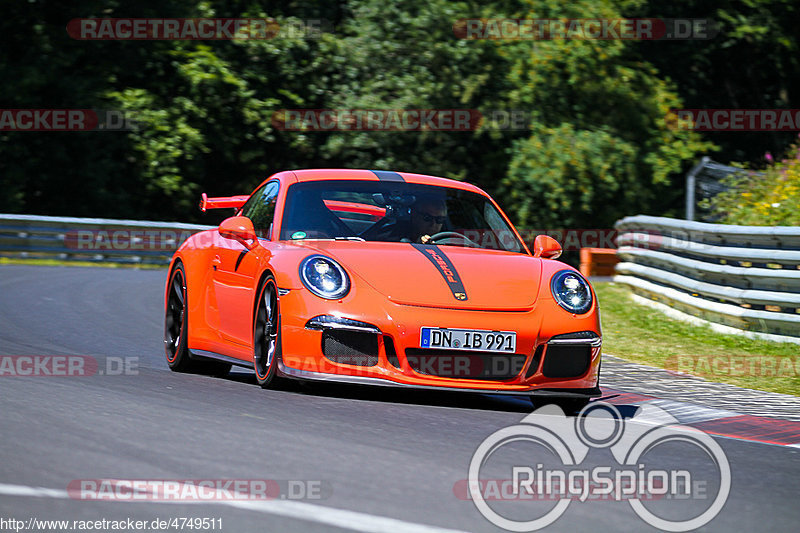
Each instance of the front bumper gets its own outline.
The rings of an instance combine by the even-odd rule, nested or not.
[[[583,398],[601,396],[598,384],[601,343],[599,320],[595,309],[580,317],[566,312],[551,299],[540,299],[532,309],[522,312],[497,312],[421,307],[397,304],[367,289],[352,294],[342,301],[325,301],[300,289],[290,291],[281,297],[282,356],[278,368],[279,373],[291,378],[437,390],[453,390]],[[509,369],[513,359],[513,369],[501,377],[473,374],[468,377],[454,372],[435,375],[419,366],[417,358],[420,352],[429,354],[420,348],[420,331],[422,327],[434,327],[517,332],[516,354],[505,364],[501,355],[491,357],[492,364]],[[326,346],[324,337],[329,329],[348,330],[348,325],[363,335],[375,335],[375,353],[360,361],[350,361],[346,364],[325,356]],[[447,362],[446,369],[465,361],[486,365],[490,359],[477,360],[475,352],[452,352],[445,354],[430,353],[432,359]],[[578,355],[585,358],[585,364],[560,366],[559,359]],[[587,332],[584,339],[559,339],[553,337],[574,332]],[[311,320],[318,316],[335,317],[331,320]],[[343,326],[336,324],[336,319],[342,319]]]
[[[500,389],[470,388],[462,386],[428,385],[422,385],[391,381],[383,378],[347,375],[343,374],[333,374],[300,370],[288,367],[279,360],[278,365],[278,371],[282,376],[297,379],[315,381],[345,383],[349,384],[388,387],[408,388],[418,390],[432,390],[487,393],[492,394],[512,394],[516,395],[525,394],[536,397],[557,398],[594,398],[602,396],[602,392],[599,386],[588,389],[533,389],[526,391]]]

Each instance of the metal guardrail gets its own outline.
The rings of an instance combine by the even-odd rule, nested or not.
[[[59,217],[9,214],[0,214],[0,256],[7,257],[141,264],[167,265],[176,249],[192,234],[215,227],[192,224],[111,219]]]
[[[800,340],[800,227],[764,227],[712,224],[648,216],[625,217],[616,223],[619,262],[613,281],[628,284],[635,293],[703,319],[749,331],[785,336]]]

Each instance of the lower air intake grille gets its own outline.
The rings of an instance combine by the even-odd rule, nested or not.
[[[392,338],[388,335],[384,335],[384,345],[387,359],[391,365],[398,369],[402,369],[394,346]]]
[[[530,364],[525,376],[526,380],[531,377],[538,371],[542,356],[544,345],[539,345],[536,350]]]
[[[587,345],[555,345],[548,345],[544,358],[544,362],[542,368],[543,375],[548,378],[571,378],[578,377],[584,374],[588,371],[591,360],[591,347]]]
[[[522,354],[500,354],[492,352],[478,352],[458,350],[410,348],[405,351],[406,357],[412,369],[418,373],[433,376],[460,379],[493,380],[507,380],[515,378],[522,370],[526,361],[526,356]]]
[[[378,338],[376,334],[359,332],[332,330],[323,331],[322,340],[322,350],[325,357],[335,363],[357,366],[375,366],[378,362]]]

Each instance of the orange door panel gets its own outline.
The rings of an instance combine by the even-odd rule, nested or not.
[[[228,239],[220,238],[223,245],[215,250],[215,256],[212,260],[212,270],[213,288],[218,306],[220,334],[224,340],[230,341],[243,346],[250,346],[252,342],[252,304],[254,297],[253,291],[254,279],[257,274],[258,260],[257,251],[249,250],[242,244]]]

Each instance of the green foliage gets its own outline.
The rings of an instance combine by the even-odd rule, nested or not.
[[[762,173],[744,170],[723,180],[729,189],[715,196],[710,203],[713,213],[720,217],[722,223],[763,226],[800,226],[800,142],[791,146],[783,160],[779,161],[772,161]]]
[[[516,222],[529,226],[607,227],[619,216],[638,213],[667,214],[680,208],[684,171],[714,145],[692,132],[670,128],[666,121],[669,109],[693,106],[738,107],[751,94],[765,94],[753,107],[789,106],[797,99],[791,80],[797,73],[796,30],[788,17],[796,9],[787,1],[743,0],[717,8],[694,0],[686,7],[661,7],[647,0],[580,0],[567,4],[554,0],[501,0],[479,3],[469,0],[350,0],[340,3],[282,0],[266,4],[258,0],[139,0],[134,7],[118,0],[80,0],[69,3],[32,0],[4,5],[0,54],[0,108],[87,108],[124,110],[140,127],[130,132],[36,133],[0,132],[0,211],[148,219],[207,221],[195,208],[201,190],[213,195],[246,194],[264,177],[282,169],[328,167],[391,169],[435,174],[474,182],[495,196]],[[711,42],[655,43],[613,40],[494,41],[457,39],[452,25],[461,18],[610,18],[658,16],[715,16],[724,27],[720,38]],[[275,110],[301,109],[463,109],[519,111],[530,119],[526,130],[481,129],[468,132],[310,132],[277,130],[271,122]],[[75,17],[272,17],[284,27],[308,19],[327,19],[323,34],[286,33],[264,41],[80,41],[69,38],[64,25]],[[750,57],[740,84],[736,68],[740,55]],[[761,68],[772,54],[779,68]]]
[[[797,109],[800,98],[800,86],[796,81],[800,75],[800,55],[797,20],[800,15],[800,5],[794,0],[733,0],[722,2],[703,0],[687,0],[680,2],[666,2],[659,0],[648,0],[622,10],[626,17],[698,18],[711,20],[717,28],[717,35],[707,40],[653,41],[636,43],[635,47],[641,57],[655,66],[663,79],[669,80],[677,86],[686,108]],[[792,141],[792,132],[764,132],[735,134],[721,132],[705,134],[706,138],[721,148],[714,158],[720,161],[759,161],[765,151],[780,152]]]
[[[519,224],[526,227],[547,228],[573,228],[606,227],[625,214],[626,206],[635,205],[638,196],[647,194],[646,185],[637,183],[636,164],[636,147],[606,131],[576,130],[573,125],[565,123],[553,128],[541,127],[530,138],[518,141],[514,145],[515,156],[511,163],[507,178],[503,181],[505,201],[515,214]]]
[[[189,202],[189,196],[198,194],[196,185],[184,177],[185,163],[191,162],[200,153],[207,150],[203,143],[203,134],[189,123],[192,114],[197,114],[199,110],[187,98],[176,98],[171,108],[162,108],[154,104],[156,97],[143,89],[127,89],[122,92],[111,92],[107,95],[117,103],[118,108],[125,111],[127,116],[135,117],[137,129],[130,134],[132,143],[131,147],[140,174],[145,180],[145,193],[158,195],[168,198],[174,202],[177,209],[186,208]]]
[[[510,106],[530,110],[536,118],[531,139],[514,143],[509,171],[502,183],[502,190],[514,199],[508,205],[521,223],[562,227],[608,227],[622,215],[639,213],[662,213],[679,200],[681,193],[679,172],[694,155],[713,148],[693,132],[671,128],[665,119],[671,108],[682,107],[675,88],[660,78],[652,66],[638,57],[630,40],[556,40],[501,44],[500,54],[511,61],[510,79],[514,88],[509,94]],[[623,18],[616,1],[582,1],[566,4],[554,0],[531,2],[530,10],[518,14],[523,18]]]
[[[331,55],[340,66],[328,107],[342,109],[477,109],[499,106],[508,87],[505,62],[499,57],[493,44],[485,41],[466,41],[455,37],[453,22],[472,13],[469,4],[444,0],[388,3],[382,0],[357,0],[350,2],[352,17],[342,27],[342,35]],[[402,170],[469,180],[491,190],[496,189],[498,177],[504,172],[504,152],[509,138],[499,139],[471,132],[423,132],[344,132],[320,135],[326,137],[322,152],[327,160],[343,162],[352,167]]]

